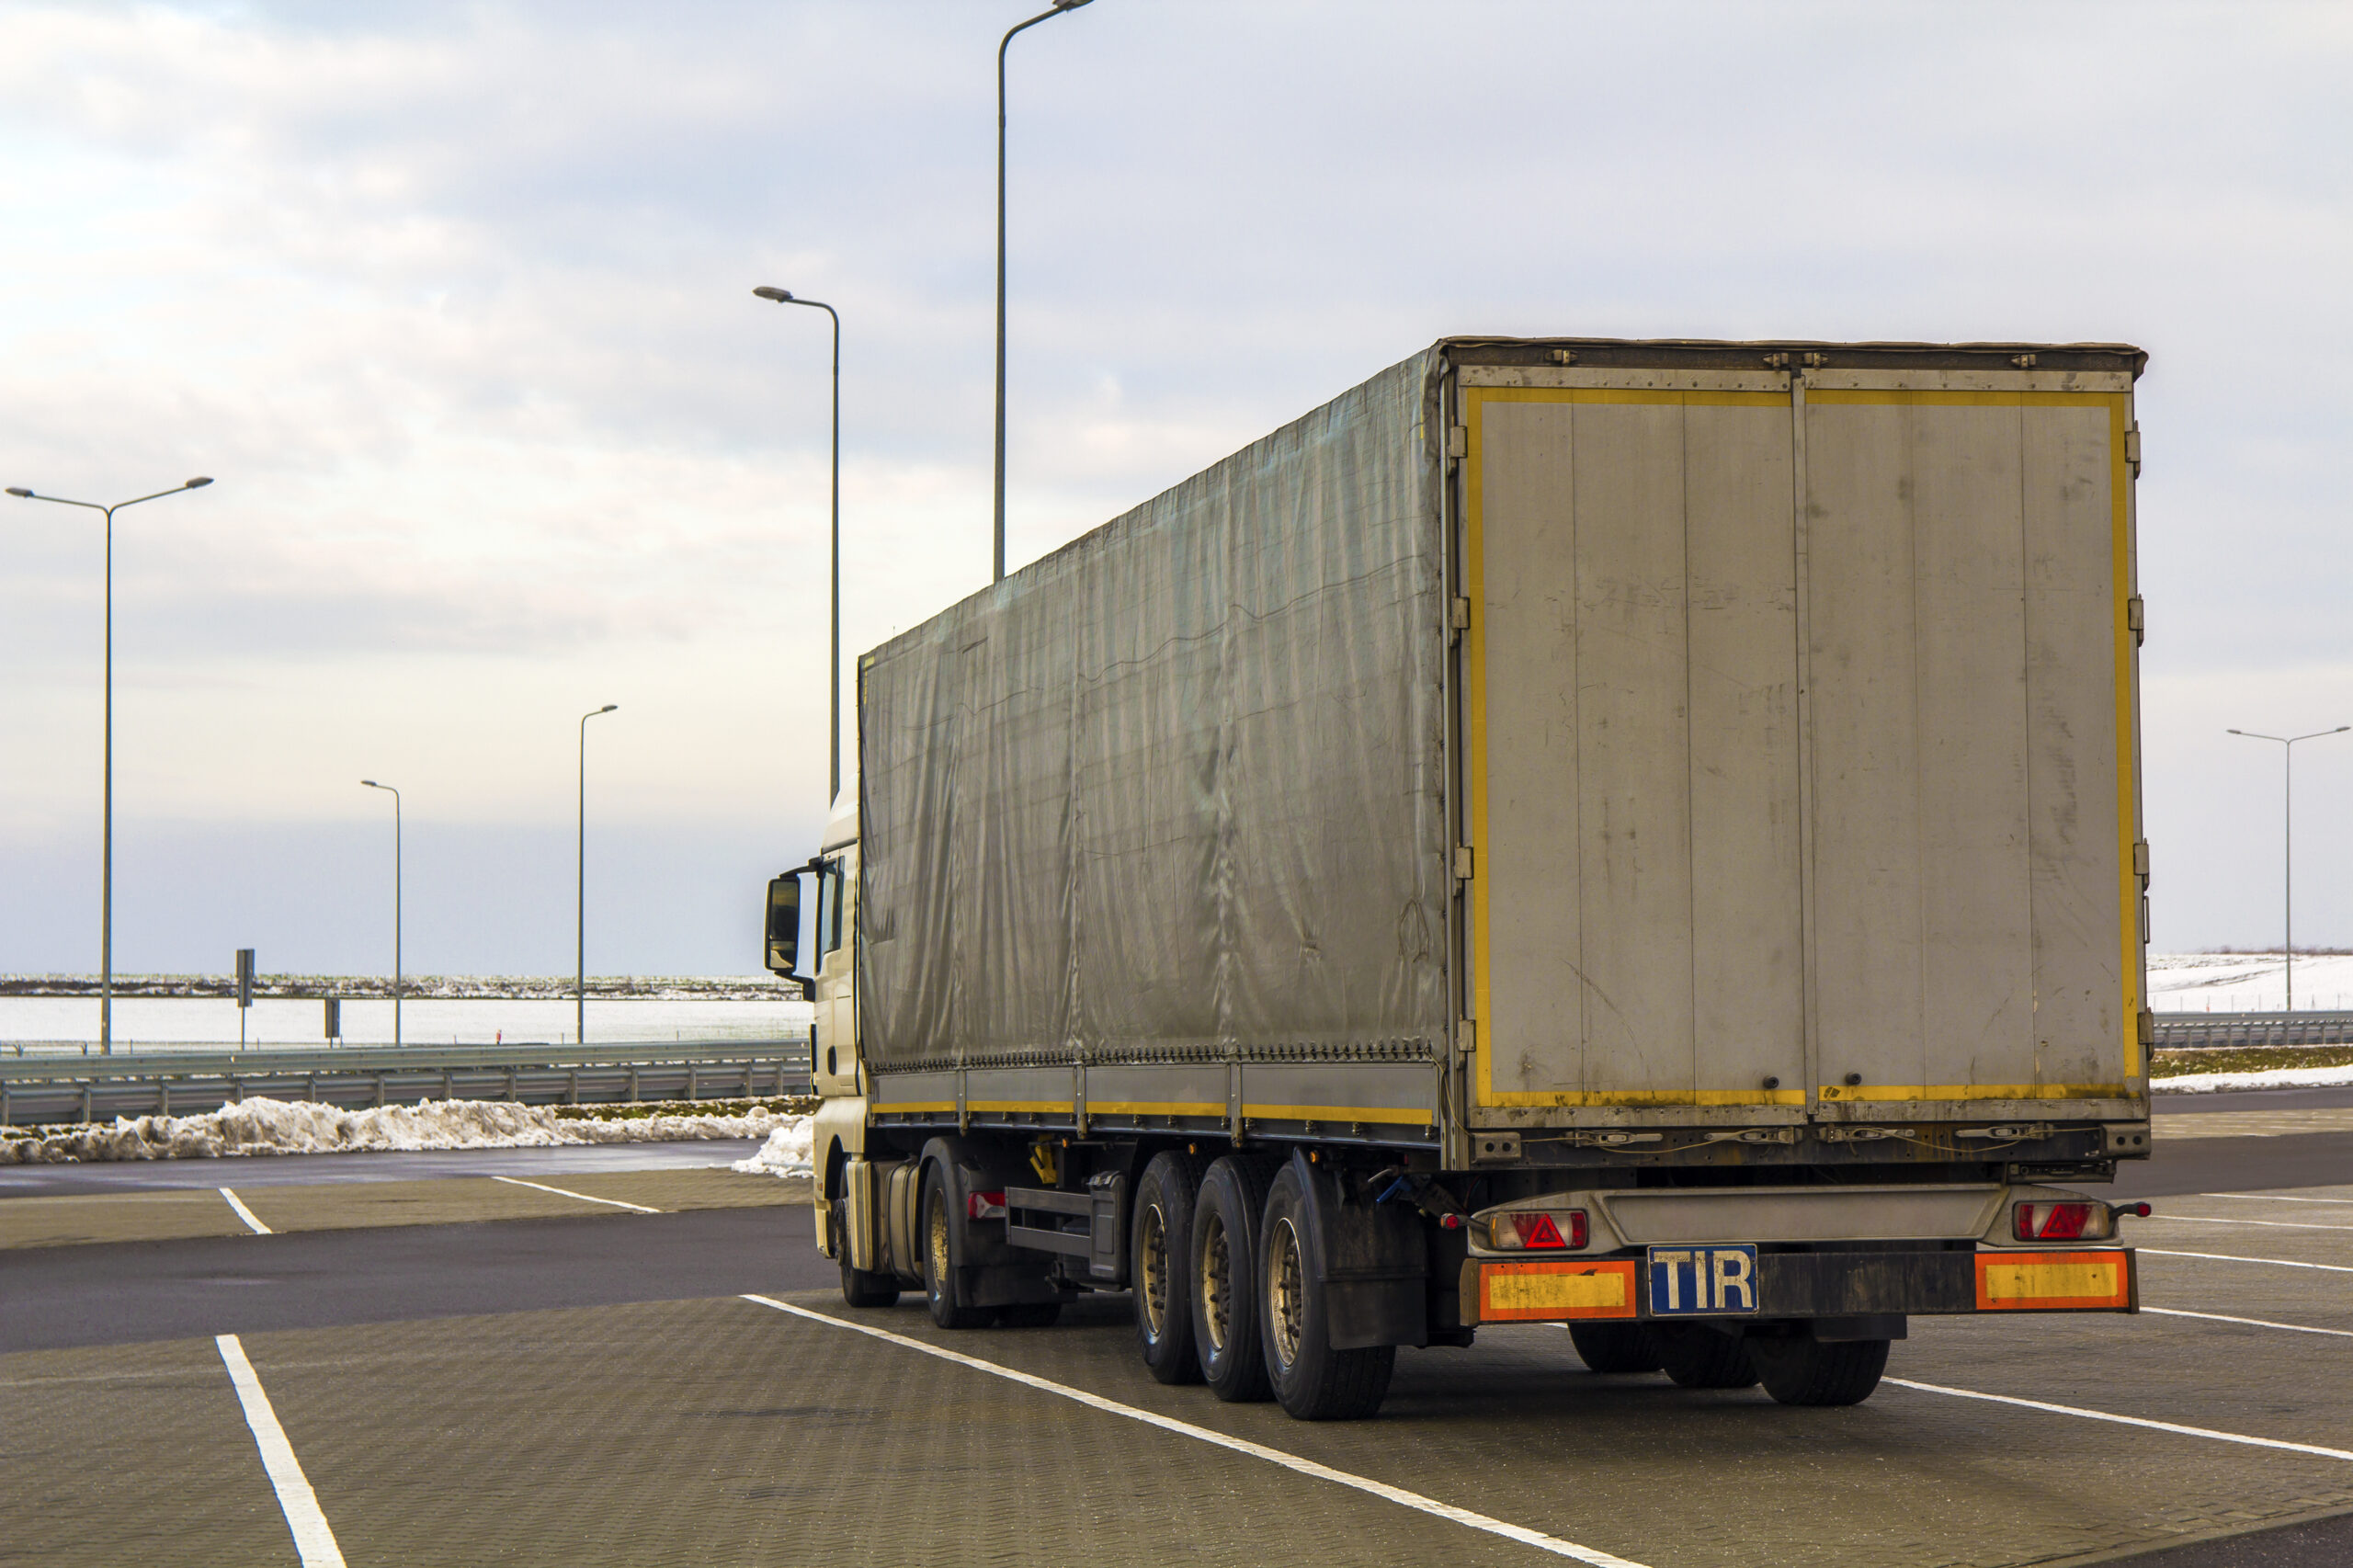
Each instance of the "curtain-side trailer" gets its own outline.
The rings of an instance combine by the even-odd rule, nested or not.
[[[2048,1183],[2103,1181],[2150,1148],[2132,499],[2140,351],[2119,346],[1642,342],[1449,338],[869,653],[858,663],[857,772],[811,865],[770,884],[769,967],[804,975],[816,1006],[816,1233],[855,1307],[919,1288],[943,1327],[1047,1324],[1077,1291],[1129,1290],[1150,1372],[1316,1418],[1371,1415],[1400,1346],[1466,1345],[1483,1324],[1561,1322],[1589,1365],[1820,1405],[1866,1398],[1914,1314],[2135,1310],[2137,1278],[2113,1205]]]

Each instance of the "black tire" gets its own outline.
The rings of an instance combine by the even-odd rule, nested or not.
[[[1891,1347],[1888,1339],[1873,1339],[1824,1343],[1806,1338],[1751,1340],[1749,1349],[1767,1392],[1779,1403],[1799,1406],[1842,1406],[1859,1403],[1870,1397],[1882,1375]]]
[[[1059,1301],[1043,1301],[1009,1304],[994,1309],[997,1326],[1005,1328],[1028,1329],[1050,1327],[1057,1321],[1063,1304]]]
[[[1201,1375],[1194,1344],[1189,1248],[1196,1196],[1201,1178],[1200,1163],[1182,1151],[1165,1151],[1151,1159],[1139,1181],[1131,1205],[1130,1273],[1140,1354],[1150,1373],[1162,1384],[1198,1382]]]
[[[941,1329],[957,1330],[987,1326],[995,1317],[995,1310],[958,1304],[948,1228],[954,1222],[952,1208],[953,1198],[936,1165],[925,1177],[920,1211],[922,1223],[918,1237],[923,1278],[931,1319]]]
[[[1754,1386],[1759,1376],[1745,1341],[1712,1329],[1687,1324],[1654,1324],[1652,1333],[1663,1368],[1672,1381],[1684,1388],[1738,1389]]]
[[[1384,1397],[1394,1368],[1394,1345],[1336,1350],[1329,1345],[1328,1295],[1310,1263],[1307,1197],[1295,1166],[1286,1165],[1272,1182],[1259,1234],[1258,1325],[1268,1382],[1288,1415],[1303,1420],[1357,1420],[1373,1416]]]
[[[1641,1374],[1659,1371],[1665,1364],[1649,1325],[1638,1323],[1576,1322],[1569,1324],[1570,1337],[1580,1358],[1591,1371],[1599,1374]]]
[[[1189,1243],[1193,1338],[1201,1376],[1220,1400],[1231,1403],[1266,1401],[1271,1394],[1259,1335],[1257,1239],[1271,1177],[1268,1163],[1254,1157],[1228,1155],[1217,1159],[1206,1172],[1195,1207]]]
[[[830,1212],[835,1252],[839,1263],[842,1292],[846,1304],[853,1308],[886,1308],[895,1305],[902,1293],[895,1276],[888,1273],[856,1269],[850,1267],[845,1199],[834,1199]]]

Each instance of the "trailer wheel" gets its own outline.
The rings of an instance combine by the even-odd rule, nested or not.
[[[1307,1236],[1312,1217],[1296,1166],[1285,1165],[1272,1185],[1260,1233],[1259,1324],[1268,1381],[1288,1415],[1303,1420],[1355,1420],[1376,1414],[1391,1380],[1396,1353],[1393,1345],[1336,1350],[1329,1344],[1329,1301],[1325,1284],[1316,1278]]]
[[[1202,1177],[1198,1161],[1173,1149],[1154,1156],[1139,1180],[1132,1204],[1130,1268],[1140,1356],[1157,1381],[1171,1384],[1199,1381],[1201,1375],[1194,1342],[1189,1252],[1196,1192]]]
[[[846,1200],[834,1199],[830,1210],[835,1255],[839,1261],[842,1292],[846,1304],[853,1308],[881,1308],[895,1305],[901,1293],[895,1276],[882,1272],[855,1269],[847,1260]]]
[[[1271,1396],[1259,1335],[1257,1240],[1270,1180],[1268,1163],[1251,1157],[1226,1155],[1215,1160],[1207,1172],[1195,1207],[1189,1244],[1193,1338],[1201,1376],[1220,1400],[1234,1403],[1262,1401]]]
[[[1840,1406],[1859,1403],[1872,1393],[1883,1372],[1891,1346],[1887,1339],[1874,1339],[1824,1343],[1808,1338],[1759,1339],[1749,1342],[1750,1353],[1767,1392],[1779,1403],[1802,1406]]]
[[[1747,1341],[1707,1327],[1686,1324],[1654,1324],[1651,1330],[1665,1370],[1675,1383],[1689,1388],[1736,1389],[1751,1387],[1760,1380],[1750,1353]]]
[[[957,1302],[949,1227],[954,1222],[952,1195],[941,1179],[941,1171],[936,1166],[926,1175],[922,1201],[923,1227],[922,1274],[931,1317],[938,1327],[950,1330],[985,1327],[995,1316],[995,1310],[961,1305]]]
[[[1631,1374],[1657,1372],[1665,1363],[1648,1324],[1629,1323],[1574,1322],[1568,1325],[1573,1345],[1588,1369],[1598,1374]]]

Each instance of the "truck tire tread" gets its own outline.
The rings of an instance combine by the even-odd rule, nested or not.
[[[1165,1384],[1198,1383],[1202,1376],[1195,1346],[1192,1308],[1191,1227],[1204,1171],[1203,1163],[1184,1150],[1170,1149],[1155,1154],[1147,1165],[1136,1187],[1130,1239],[1130,1275],[1140,1357],[1154,1379]],[[1157,1203],[1162,1213],[1160,1273],[1162,1298],[1160,1332],[1151,1328],[1146,1244],[1147,1219]]]
[[[1755,1341],[1752,1356],[1767,1392],[1779,1403],[1798,1406],[1846,1406],[1862,1403],[1874,1392],[1886,1366],[1891,1341],[1879,1339],[1824,1343],[1804,1339]]]
[[[985,1327],[995,1319],[995,1309],[975,1307],[958,1303],[954,1267],[941,1267],[940,1243],[933,1234],[935,1223],[955,1224],[952,1206],[935,1215],[935,1206],[949,1205],[949,1194],[942,1186],[940,1170],[935,1166],[925,1177],[919,1202],[919,1260],[929,1312],[936,1325],[947,1331]]]
[[[1227,1154],[1213,1162],[1204,1175],[1194,1210],[1193,1234],[1188,1244],[1195,1347],[1202,1378],[1220,1400],[1229,1403],[1261,1403],[1274,1396],[1259,1342],[1258,1232],[1275,1170],[1271,1161],[1253,1154]],[[1212,1232],[1202,1221],[1213,1216],[1227,1241],[1229,1292],[1240,1298],[1228,1302],[1226,1344],[1221,1350],[1208,1329],[1208,1309],[1200,1291],[1205,1251]]]
[[[1647,1324],[1635,1323],[1574,1322],[1568,1325],[1571,1340],[1579,1357],[1593,1373],[1608,1375],[1652,1373],[1661,1370],[1664,1364],[1655,1340]]]
[[[1654,1327],[1653,1334],[1664,1369],[1671,1380],[1681,1387],[1707,1389],[1740,1389],[1755,1386],[1760,1378],[1745,1340],[1716,1330],[1689,1324],[1670,1324]]]

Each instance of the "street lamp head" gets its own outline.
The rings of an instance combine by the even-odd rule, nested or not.
[[[794,297],[790,291],[770,286],[758,286],[753,291],[756,297],[777,302],[793,302]]]
[[[376,781],[368,779],[359,780],[364,787],[374,788],[378,788],[381,787]]]
[[[2246,733],[2239,729],[2230,728],[2226,733],[2235,735],[2245,735]]]
[[[597,711],[600,713],[604,713],[617,710],[619,705],[615,704],[606,704]]]
[[[6,494],[22,498],[34,498],[34,493],[28,489],[20,487],[7,487]]]
[[[186,482],[182,488],[191,490],[208,486],[214,483],[213,479],[208,476],[198,476]]]
[[[1053,8],[1058,11],[1067,11],[1075,9],[1089,3],[1091,0],[1052,0]]]

